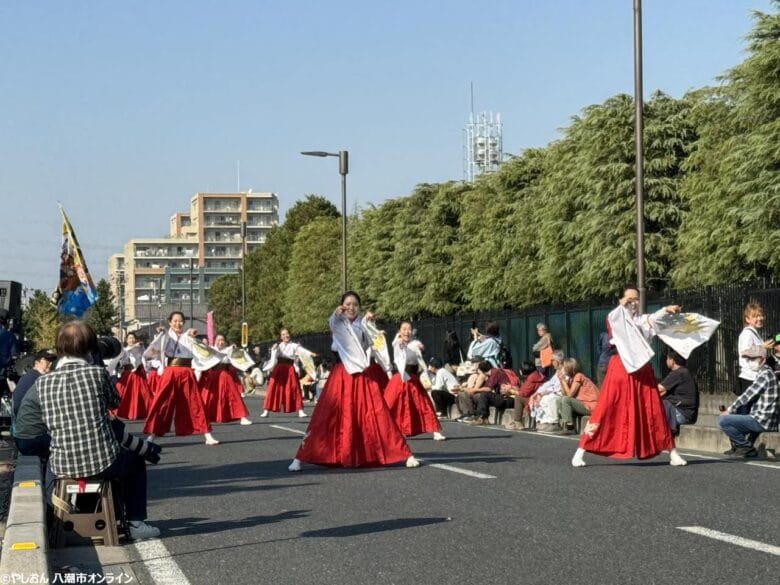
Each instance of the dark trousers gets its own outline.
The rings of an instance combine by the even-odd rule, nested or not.
[[[444,390],[431,390],[431,397],[434,403],[436,413],[444,415],[448,414],[449,407],[455,403],[455,396],[448,391]]]
[[[752,385],[753,381],[747,380],[742,378],[738,378],[739,384],[739,390],[738,395],[741,395]],[[737,408],[732,414],[745,415],[749,415],[751,410],[751,404],[746,404]],[[753,445],[761,433],[756,432],[750,432],[748,435],[748,441]]]
[[[124,503],[125,514],[127,521],[141,521],[147,518],[147,481],[145,460],[132,452],[122,449],[117,458],[109,467],[97,475],[97,477],[112,480],[119,486],[121,493],[121,498]]]
[[[42,465],[45,465],[49,458],[51,438],[50,434],[44,434],[30,439],[17,437],[14,439],[18,450],[22,455],[29,456],[38,456],[41,460]]]
[[[492,406],[501,412],[508,408],[514,407],[514,398],[505,396],[495,392],[481,392],[475,394],[475,406],[476,416],[486,419],[489,417],[489,407]]]

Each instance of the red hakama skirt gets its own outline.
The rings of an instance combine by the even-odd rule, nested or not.
[[[292,363],[284,362],[279,362],[274,366],[269,377],[263,409],[274,412],[297,412],[303,408],[301,389],[295,368]]]
[[[167,366],[163,372],[158,390],[151,403],[144,427],[143,433],[163,436],[169,432],[172,420],[175,424],[175,434],[180,436],[210,432],[211,428],[206,419],[203,404],[192,368],[188,366]]]
[[[146,373],[146,378],[147,384],[152,395],[156,394],[159,387],[160,380],[161,378],[156,369],[153,369]]]
[[[651,458],[663,451],[672,449],[675,445],[669,428],[653,371],[649,363],[631,374],[627,372],[619,355],[612,355],[597,403],[589,419],[589,425],[599,424],[592,437],[582,434],[579,446],[589,452],[615,458]]]
[[[392,417],[380,392],[377,380],[367,371],[349,375],[342,363],[336,363],[320,396],[311,418],[306,435],[296,455],[299,460],[320,465],[351,468],[360,467],[375,467],[404,461],[412,455],[411,451]]]
[[[384,398],[393,417],[401,432],[406,436],[413,436],[425,433],[441,431],[441,425],[435,413],[432,402],[417,375],[410,375],[410,379],[404,382],[400,373],[396,373],[390,380],[384,392]]]
[[[149,404],[151,403],[153,397],[146,380],[146,374],[142,365],[134,370],[125,370],[117,381],[116,386],[121,398],[120,403],[116,411],[116,416],[123,419],[130,420],[138,420],[146,418]]]
[[[203,402],[206,419],[210,422],[222,423],[237,420],[248,416],[248,410],[242,398],[243,387],[233,367],[227,364],[219,364],[203,372],[200,379],[201,395]]]

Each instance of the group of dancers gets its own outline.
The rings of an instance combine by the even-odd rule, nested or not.
[[[303,462],[325,466],[350,468],[382,466],[402,462],[408,467],[420,467],[405,438],[429,432],[437,442],[446,439],[428,394],[421,381],[425,366],[422,356],[423,345],[413,338],[411,322],[403,321],[394,340],[392,365],[385,345],[377,340],[373,313],[362,314],[359,294],[348,290],[329,318],[335,364],[313,410],[306,433],[288,470],[300,471]],[[583,468],[585,452],[616,458],[650,458],[668,450],[672,466],[684,466],[686,462],[676,451],[650,362],[653,354],[649,344],[655,334],[654,321],[663,314],[680,312],[680,307],[672,304],[649,316],[638,313],[638,291],[630,286],[624,290],[618,305],[606,318],[613,351],[597,404],[581,437],[571,465]],[[144,429],[151,439],[166,434],[174,421],[176,435],[203,433],[209,446],[219,443],[211,434],[211,423],[240,420],[242,424],[250,424],[238,375],[227,359],[200,372],[200,380],[195,377],[198,359],[194,330],[184,331],[184,314],[175,311],[169,318],[170,328],[159,344],[161,367],[145,376],[143,364],[129,363],[117,384],[123,398],[116,414],[124,418],[146,418]],[[289,332],[285,328],[264,367],[270,373],[262,418],[272,411],[295,412],[305,418],[296,362],[316,355],[290,340]],[[224,338],[218,337],[214,348],[224,353]]]

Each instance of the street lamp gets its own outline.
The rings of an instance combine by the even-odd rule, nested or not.
[[[241,273],[242,277],[241,281],[242,299],[241,307],[242,311],[242,322],[245,321],[246,291],[245,264],[247,230],[247,222],[242,220],[240,233],[241,237]]]
[[[635,183],[636,217],[637,222],[636,233],[637,286],[639,295],[640,313],[644,312],[646,304],[645,279],[644,208],[643,129],[643,83],[642,60],[642,7],[641,0],[634,0],[633,4],[634,20],[634,72],[635,124]]]
[[[192,255],[190,255],[189,260],[189,277],[190,291],[189,295],[190,305],[190,328],[194,328],[194,307],[193,274],[193,263],[194,259]]]
[[[339,158],[339,172],[341,176],[341,194],[342,232],[341,236],[342,242],[342,292],[346,292],[347,288],[347,218],[346,195],[346,177],[348,173],[348,151],[342,150],[337,153],[333,153],[322,151],[304,151],[300,154],[307,156],[327,157],[330,156]]]

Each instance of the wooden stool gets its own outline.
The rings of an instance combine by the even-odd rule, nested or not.
[[[105,546],[117,546],[119,541],[111,480],[97,479],[83,480],[68,478],[59,478],[56,482],[52,500],[54,508],[54,518],[51,538],[52,544],[56,549],[65,546],[68,533],[74,533],[84,538],[101,539]]]

